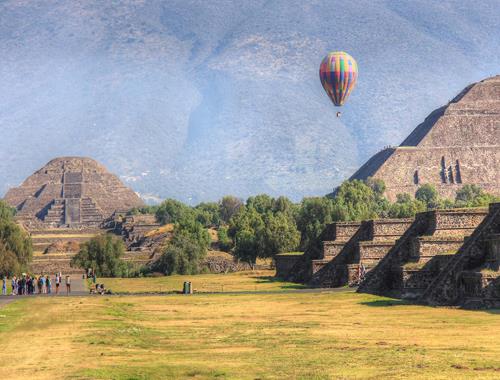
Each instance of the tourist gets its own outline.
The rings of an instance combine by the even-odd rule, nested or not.
[[[96,274],[94,270],[92,276],[93,284],[96,284]]]
[[[46,284],[47,290],[47,294],[51,294],[51,286],[52,286],[50,277],[49,276],[48,274],[46,277]]]
[[[7,291],[7,278],[4,274],[2,281],[2,295],[6,295]]]
[[[31,295],[32,293],[32,277],[29,275],[27,275],[27,294]]]
[[[46,280],[44,276],[42,274],[41,278],[42,286],[42,294],[46,294],[47,290],[46,289]]]
[[[26,277],[23,273],[22,279],[20,281],[21,294],[26,294]]]
[[[38,277],[37,284],[38,294],[41,294],[42,292],[42,284],[41,277],[42,276]]]
[[[71,279],[69,275],[66,275],[66,288],[67,294],[68,296],[71,291]]]
[[[11,283],[12,291],[12,295],[17,295],[17,280],[15,275],[12,279]]]
[[[59,274],[56,273],[55,278],[56,294],[57,296],[59,292],[60,281],[61,279],[59,275]]]

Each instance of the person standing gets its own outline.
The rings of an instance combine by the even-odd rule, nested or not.
[[[4,274],[2,281],[2,295],[6,295],[7,291],[7,278]]]
[[[17,293],[17,283],[16,276],[13,276],[12,281],[11,279],[12,295],[16,295]]]
[[[52,286],[51,280],[48,274],[46,277],[46,284],[47,290],[47,294],[51,294]]]
[[[56,273],[55,278],[56,294],[57,296],[59,292],[60,280],[59,274]]]
[[[71,291],[71,279],[69,275],[66,275],[66,286],[67,294],[68,296]]]

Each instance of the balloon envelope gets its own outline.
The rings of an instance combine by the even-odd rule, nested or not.
[[[331,52],[322,61],[319,72],[321,82],[325,91],[332,101],[337,106],[342,106],[349,96],[356,83],[358,72],[357,64],[353,57],[342,51],[337,52]]]

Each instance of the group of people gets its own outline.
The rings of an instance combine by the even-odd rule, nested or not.
[[[62,275],[60,272],[55,274],[54,280],[48,275],[33,276],[24,273],[19,277],[13,276],[11,280],[11,295],[23,295],[46,294],[52,294],[55,289],[55,294],[59,294],[60,288],[63,283]],[[66,294],[71,293],[71,278],[68,274],[65,278]],[[2,282],[2,295],[7,295],[7,288],[8,278],[3,275]]]

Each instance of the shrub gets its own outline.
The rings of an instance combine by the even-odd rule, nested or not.
[[[84,269],[93,268],[98,276],[107,277],[127,277],[131,268],[125,261],[121,259],[125,250],[124,244],[121,238],[110,234],[104,234],[94,237],[89,241],[81,245],[80,250],[71,260],[71,266]]]

